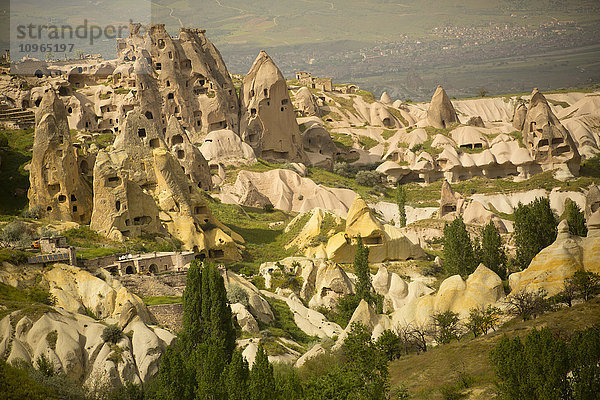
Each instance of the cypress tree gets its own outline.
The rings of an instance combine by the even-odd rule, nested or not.
[[[396,188],[396,203],[398,207],[399,211],[399,218],[400,226],[402,227],[406,226],[406,209],[405,211],[407,193],[405,187],[399,184],[398,184]]]
[[[360,298],[370,303],[371,301],[371,278],[368,261],[369,253],[369,249],[363,243],[361,236],[358,236],[356,249],[353,267],[354,267],[354,271],[357,277],[356,290],[356,295]]]
[[[570,199],[566,199],[565,204],[565,209],[563,215],[567,222],[569,226],[569,232],[573,235],[575,235],[583,237],[587,236],[587,231],[586,222],[584,214],[580,208],[575,202]]]
[[[517,262],[522,268],[526,268],[531,262],[534,257],[543,249],[553,243],[556,238],[558,221],[550,207],[550,203],[548,198],[536,198],[530,205],[523,205],[519,203],[517,208],[514,213],[515,218],[514,231],[517,258]]]
[[[499,275],[501,279],[506,279],[506,271],[505,267],[506,261],[506,256],[500,234],[491,220],[484,228],[482,233],[481,254],[481,262]]]
[[[225,371],[225,385],[227,390],[228,400],[245,400],[249,397],[248,390],[249,368],[247,362],[240,351],[236,350],[233,354],[230,363]]]
[[[259,346],[252,369],[250,372],[249,382],[250,400],[271,400],[276,398],[275,385],[273,370],[273,366],[269,362],[268,357],[261,343]]]
[[[472,244],[464,223],[462,217],[458,217],[448,225],[444,226],[443,247],[444,266],[449,274],[459,274],[464,277],[474,271],[476,261],[474,256]]]

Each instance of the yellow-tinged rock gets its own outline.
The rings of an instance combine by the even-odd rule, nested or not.
[[[553,295],[563,290],[565,280],[573,275],[577,271],[583,270],[592,272],[600,273],[600,211],[596,211],[588,220],[588,234],[585,238],[570,235],[567,222],[563,220],[559,225],[557,238],[554,243],[542,250],[535,256],[526,270],[509,275],[509,283],[513,292],[521,290],[535,290],[542,288],[547,291],[549,295]]]

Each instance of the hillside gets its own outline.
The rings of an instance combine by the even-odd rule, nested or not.
[[[600,298],[542,315],[535,319],[525,322],[517,320],[507,322],[493,333],[474,339],[468,335],[460,340],[446,345],[430,348],[427,352],[403,357],[390,363],[390,372],[392,379],[392,385],[405,384],[415,399],[443,399],[440,389],[455,385],[461,386],[461,382],[468,382],[468,387],[462,391],[470,399],[489,399],[495,396],[495,373],[489,359],[489,353],[504,335],[511,337],[524,337],[532,328],[548,327],[556,336],[567,337],[575,331],[583,330],[600,322]]]

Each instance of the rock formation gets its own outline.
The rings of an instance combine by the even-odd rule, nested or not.
[[[526,115],[527,117],[527,108],[525,104],[523,103],[519,103],[515,108],[512,122],[512,126],[516,129],[520,131],[522,131],[524,126]]]
[[[240,125],[240,137],[252,147],[258,157],[274,160],[297,161],[303,161],[305,157],[301,144],[301,136],[290,99],[285,79],[271,58],[262,50],[244,79],[240,91],[241,116]]]
[[[369,249],[369,259],[371,263],[395,260],[417,259],[426,256],[419,246],[414,244],[396,228],[390,225],[380,223],[374,216],[368,206],[362,198],[358,197],[354,201],[348,212],[345,230],[330,237],[325,247],[326,256],[333,262],[351,263],[354,259],[357,237],[361,237],[363,242]],[[309,249],[307,254],[311,254],[314,250]]]
[[[589,189],[586,195],[585,199],[585,203],[584,212],[586,220],[590,221],[589,220],[594,213],[600,209],[600,188],[596,185],[592,185]]]
[[[307,87],[300,87],[296,92],[294,98],[294,106],[300,115],[304,117],[313,116],[320,116],[320,109],[318,104],[314,97],[310,91]]]
[[[200,148],[201,153],[211,166],[222,164],[226,165],[233,164],[250,164],[256,162],[256,158],[253,149],[247,143],[243,142],[237,134],[230,130],[218,130],[210,133],[205,137]]]
[[[91,391],[110,385],[118,388],[129,382],[141,384],[157,373],[161,354],[176,336],[153,324],[148,310],[140,298],[130,293],[106,271],[100,270],[102,279],[76,267],[59,264],[41,274],[41,280],[49,285],[51,293],[57,297],[57,306],[49,308],[36,315],[15,311],[0,320],[0,352],[6,355],[8,363],[20,359],[28,363],[34,363],[41,355],[45,355],[57,371],[64,372],[69,379],[83,383],[85,388]],[[104,341],[101,336],[107,324],[116,323],[124,333],[115,345]],[[87,316],[85,312],[92,312],[100,321]]]
[[[484,307],[489,304],[494,304],[504,296],[502,281],[499,276],[482,264],[464,281],[459,275],[451,276],[443,281],[437,293],[425,295],[411,301],[406,301],[404,305],[392,313],[393,326],[405,326],[412,323],[420,324],[429,323],[431,316],[435,313],[449,310],[459,314],[462,319],[468,317],[470,308]]]
[[[183,242],[184,248],[201,253],[210,258],[226,260],[240,260],[240,254],[236,243],[224,230],[234,234],[227,229],[212,216],[200,191],[184,171],[185,169],[167,149],[161,133],[152,122],[136,110],[129,113],[123,130],[117,137],[112,149],[99,151],[94,172],[94,208],[91,224],[91,228],[115,239],[138,236],[142,233],[157,234],[169,233]],[[175,122],[171,131],[179,133],[168,137],[172,141],[184,132],[179,132]],[[196,150],[190,148],[191,155],[184,155],[192,159]],[[197,164],[190,164],[189,168],[197,167]],[[175,151],[183,150],[175,147]],[[236,235],[238,241],[243,240]]]
[[[527,268],[521,272],[514,273],[509,276],[509,283],[512,291],[545,289],[549,295],[553,295],[563,290],[565,279],[571,277],[575,272],[580,270],[600,273],[600,211],[595,211],[587,221],[588,231],[587,237],[583,238],[570,235],[566,220],[561,221],[558,228],[558,234],[555,242],[538,253]]]
[[[448,182],[444,181],[442,185],[441,191],[440,202],[440,207],[438,213],[438,218],[442,219],[446,219],[453,220],[462,213],[462,209],[464,204],[464,200],[462,196],[453,190]]]
[[[205,36],[205,30],[188,28],[180,28],[178,37],[172,38],[165,29],[164,24],[152,24],[144,28],[146,32],[142,37],[140,33],[142,26],[138,24],[131,24],[129,38],[118,40],[118,53],[120,62],[129,62],[147,58],[153,62],[148,71],[137,73],[138,97],[158,111],[153,116],[165,126],[167,121],[161,119],[161,115],[174,115],[192,135],[192,142],[196,142],[200,135],[216,130],[227,128],[238,132],[238,106],[235,89],[228,71],[219,52]],[[144,95],[140,97],[140,90],[146,90],[143,84],[155,86],[156,90],[153,96]],[[142,113],[153,112],[141,103]]]
[[[533,90],[529,108],[526,115],[523,128],[523,140],[530,152],[533,159],[541,165],[543,169],[550,169],[561,168],[565,170],[564,172],[574,175],[578,174],[581,158],[574,142],[570,134],[562,125],[551,109],[545,97],[536,89]]]
[[[83,179],[77,163],[75,150],[71,142],[71,137],[65,107],[53,89],[48,89],[44,95],[36,114],[36,126],[30,171],[30,186],[28,194],[30,207],[40,206],[45,216],[50,219],[83,223],[89,223],[92,211],[92,194],[89,186]]]
[[[172,116],[169,119],[167,129],[165,135],[165,141],[170,147],[171,152],[178,161],[183,169],[185,174],[191,182],[199,188],[207,191],[212,189],[212,182],[208,164],[202,153],[191,141],[186,131],[185,131],[176,117]]]
[[[441,129],[450,127],[452,124],[460,122],[451,101],[444,90],[441,86],[438,86],[433,96],[427,112],[427,120],[428,124],[436,128]]]

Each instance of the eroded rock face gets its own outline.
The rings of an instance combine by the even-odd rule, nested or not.
[[[401,260],[422,258],[426,255],[419,246],[413,243],[398,229],[391,225],[383,224],[376,219],[368,206],[362,198],[358,197],[354,201],[348,212],[345,230],[334,235],[329,239],[325,247],[327,257],[334,262],[353,263],[358,235],[362,238],[363,243],[369,248],[369,261],[373,263],[391,260]]]
[[[303,161],[305,156],[301,146],[302,140],[288,92],[287,85],[284,77],[271,58],[262,50],[244,79],[240,91],[241,114],[240,127],[240,137],[252,147],[258,157],[275,160],[298,161]]]
[[[536,89],[534,89],[523,127],[523,134],[524,142],[535,161],[541,164],[542,168],[551,169],[564,165],[574,175],[578,174],[581,158],[574,142],[569,132],[566,130],[552,111],[545,97]]]
[[[153,62],[148,70],[137,74],[138,96],[146,104],[140,104],[143,113],[152,112],[155,119],[165,127],[167,120],[161,120],[161,115],[174,115],[191,134],[192,143],[199,141],[200,136],[215,130],[228,128],[238,132],[238,105],[236,93],[229,73],[219,52],[205,35],[205,30],[188,28],[181,28],[178,37],[172,38],[165,29],[164,24],[152,24],[146,27],[144,35],[139,34],[142,26],[138,24],[130,24],[130,38],[119,41],[119,57],[121,61],[139,60],[148,57]],[[152,96],[144,94],[140,97],[140,90],[145,91],[150,87],[154,88]]]
[[[442,185],[441,191],[440,202],[440,207],[438,213],[438,218],[443,219],[447,219],[452,220],[461,214],[464,203],[464,200],[462,196],[454,191],[448,182],[445,180]]]
[[[200,148],[204,158],[208,160],[210,166],[215,166],[221,164],[250,164],[256,162],[256,158],[253,149],[247,143],[243,142],[237,134],[230,130],[218,130],[210,133],[205,137]]]
[[[453,124],[459,122],[459,120],[455,110],[451,102],[444,89],[440,86],[438,86],[433,96],[427,112],[427,122],[432,126],[436,128],[441,129],[449,127]]]
[[[320,116],[320,109],[315,98],[307,87],[302,87],[298,89],[295,95],[294,104],[300,115],[305,117],[312,116]]]
[[[193,145],[187,132],[182,126],[175,116],[170,116],[165,135],[165,141],[170,148],[172,154],[177,159],[179,163],[184,169],[185,174],[191,182],[199,188],[207,191],[212,189],[212,181],[207,161],[197,147]]]
[[[391,315],[395,326],[404,326],[412,323],[421,324],[428,323],[431,316],[435,313],[449,310],[459,314],[461,318],[467,318],[471,308],[484,307],[489,304],[494,304],[504,296],[502,281],[499,276],[482,264],[464,281],[458,274],[445,279],[436,293],[415,298],[407,302]]]
[[[600,211],[596,211],[588,220],[588,233],[586,238],[570,235],[567,222],[563,220],[559,225],[557,238],[555,242],[538,253],[533,259],[528,268],[523,271],[511,274],[508,279],[512,291],[545,289],[549,295],[553,295],[563,290],[565,280],[570,277],[577,271],[588,271],[600,274]]]
[[[519,103],[515,108],[513,117],[512,126],[516,129],[522,131],[524,126],[525,119],[527,115],[527,108],[525,104],[521,103]]]
[[[154,325],[150,314],[141,299],[129,292],[107,272],[101,270],[103,280],[84,270],[70,266],[57,264],[54,268],[42,274],[42,281],[49,284],[51,293],[57,297],[57,305],[36,316],[19,311],[15,311],[0,321],[0,352],[6,355],[9,363],[18,359],[33,363],[44,354],[54,366],[55,370],[63,372],[74,381],[82,383],[87,391],[102,390],[107,386],[119,387],[129,382],[141,384],[157,373],[160,357],[175,336],[171,333]],[[115,345],[103,341],[102,334],[107,324],[116,324],[124,333]],[[94,313],[100,322],[82,313],[87,311]]]
[[[30,188],[28,194],[30,207],[40,206],[46,218],[64,221],[71,221],[79,223],[89,223],[92,211],[92,193],[88,185],[83,179],[78,166],[74,147],[72,146],[70,133],[65,106],[58,97],[53,89],[48,89],[44,94],[36,115],[36,127],[30,171]]]
[[[91,228],[113,238],[134,237],[144,233],[169,233],[183,242],[183,248],[205,254],[208,258],[224,260],[240,260],[240,252],[236,243],[226,231],[232,233],[212,216],[198,187],[186,172],[193,171],[198,165],[189,163],[187,171],[167,149],[161,133],[157,131],[156,126],[138,111],[132,111],[128,116],[124,128],[116,139],[113,148],[99,152],[94,173],[94,211],[92,217]],[[174,121],[171,133],[180,132],[169,136],[171,142],[181,134],[183,142],[175,145],[185,145],[183,134]],[[194,159],[196,150],[188,148],[190,161]],[[236,235],[237,240],[243,240]]]

